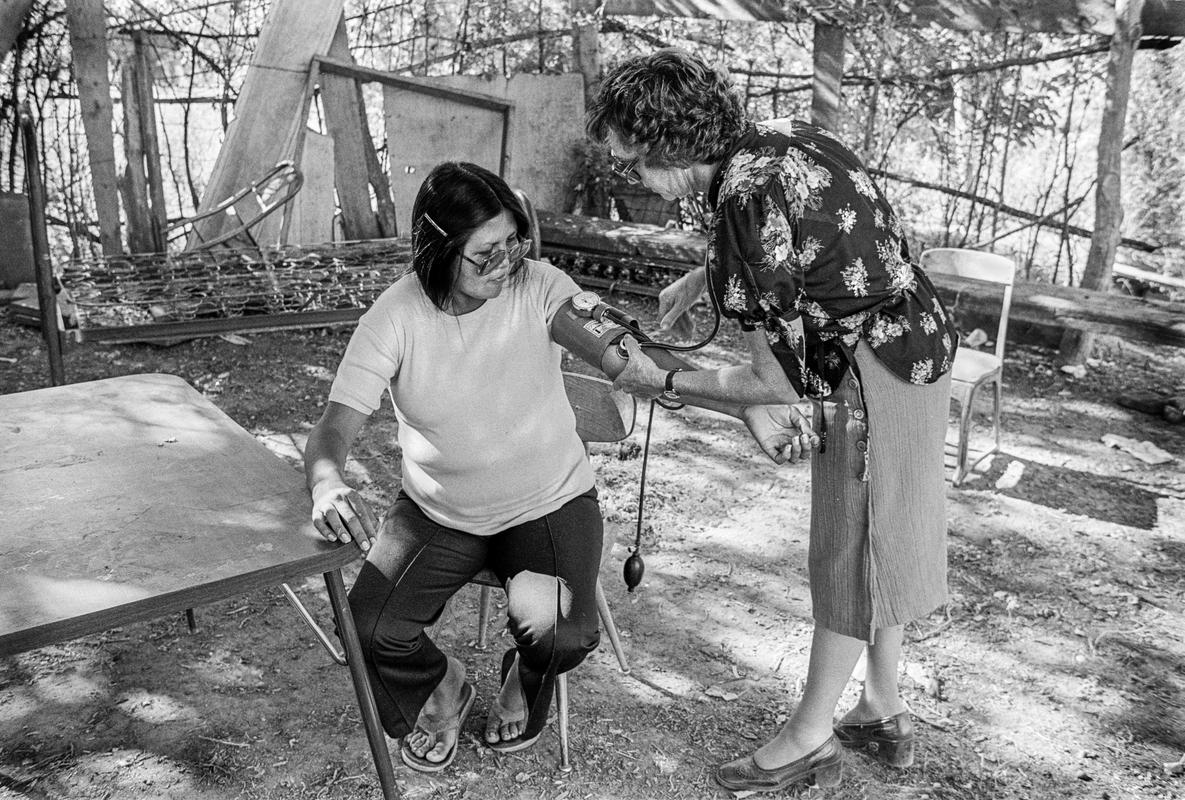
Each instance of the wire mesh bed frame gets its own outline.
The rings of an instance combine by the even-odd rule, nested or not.
[[[249,330],[259,331],[353,323],[391,283],[411,266],[411,244],[404,238],[271,248],[219,249],[187,253],[104,256],[74,260],[61,265],[56,276],[62,290],[58,302],[65,321],[61,332],[79,342],[163,341]]]

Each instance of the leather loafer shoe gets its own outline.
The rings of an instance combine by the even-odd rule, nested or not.
[[[864,751],[876,759],[893,767],[906,767],[912,765],[914,758],[914,743],[915,739],[912,718],[907,710],[893,716],[865,722],[839,722],[834,727],[835,735],[844,747]]]
[[[833,735],[823,744],[805,756],[778,768],[764,769],[757,765],[752,755],[725,764],[717,768],[715,779],[719,785],[733,792],[749,791],[758,792],[770,792],[779,791],[796,784],[804,783],[825,787],[832,787],[839,784],[841,777],[841,750],[837,738]]]

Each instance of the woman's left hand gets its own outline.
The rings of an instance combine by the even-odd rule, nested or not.
[[[809,402],[801,402],[791,405],[771,405],[749,406],[742,411],[742,419],[763,451],[777,464],[792,463],[808,459],[821,440],[813,430],[812,416],[813,408]]]
[[[662,370],[644,353],[634,337],[627,335],[622,340],[628,356],[626,365],[613,382],[613,389],[623,391],[642,399],[652,399],[658,397],[664,389],[666,372]]]

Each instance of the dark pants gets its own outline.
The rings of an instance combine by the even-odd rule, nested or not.
[[[507,590],[509,625],[519,656],[520,677],[530,711],[523,736],[534,736],[546,723],[556,675],[576,667],[599,643],[595,589],[602,549],[603,525],[595,488],[547,515],[490,536],[478,536],[444,527],[427,518],[417,504],[401,492],[384,520],[380,534],[348,595],[381,718],[387,734],[398,739],[411,731],[423,705],[447,672],[447,659],[424,631],[439,619],[446,602],[482,568],[491,567]]]

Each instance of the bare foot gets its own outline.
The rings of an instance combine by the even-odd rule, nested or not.
[[[449,726],[450,721],[456,720],[462,708],[466,695],[464,689],[465,670],[461,661],[449,656],[446,674],[422,708],[415,729],[404,738],[404,745],[419,758],[438,763],[444,760],[453,749],[460,731],[455,725]]]
[[[485,737],[487,742],[492,744],[502,741],[510,741],[519,737],[525,729],[527,717],[527,711],[519,675],[517,654],[497,698],[491,706],[486,725]]]

